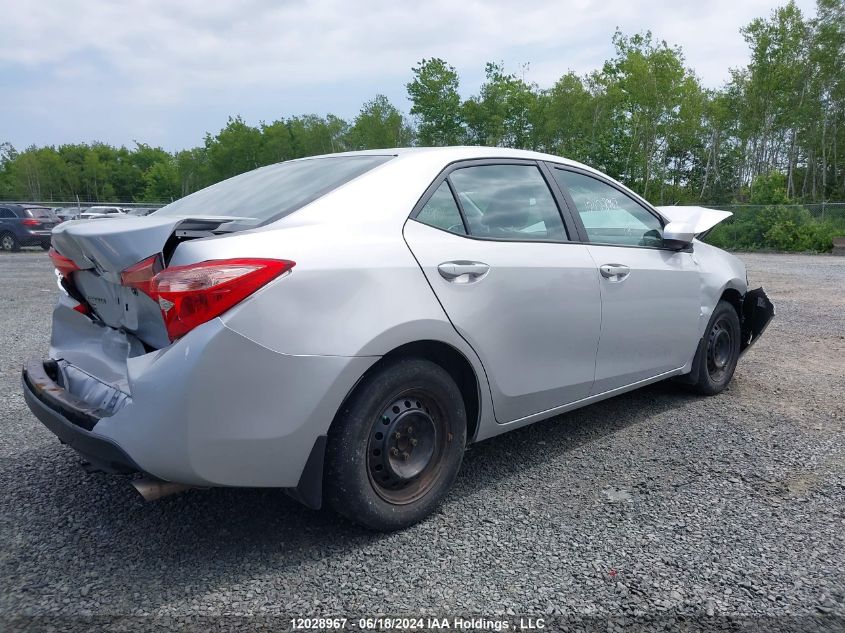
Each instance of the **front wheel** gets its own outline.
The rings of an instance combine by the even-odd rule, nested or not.
[[[726,301],[720,301],[714,310],[700,345],[698,355],[698,376],[693,388],[699,393],[706,395],[714,395],[723,391],[732,378],[739,358],[741,334],[739,317],[734,307]]]
[[[358,386],[329,432],[326,456],[325,489],[327,501],[335,511],[368,528],[385,531],[405,528],[423,519],[433,511],[453,484],[461,464],[466,442],[466,414],[461,393],[451,376],[441,367],[425,359],[412,359],[389,361],[372,373]]]

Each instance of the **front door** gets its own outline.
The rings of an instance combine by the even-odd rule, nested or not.
[[[592,393],[597,394],[645,380],[682,367],[693,358],[697,344],[700,309],[700,287],[699,272],[690,252],[681,252],[663,248],[662,224],[658,216],[612,184],[575,170],[555,168],[551,171],[574,205],[589,243],[588,250],[599,272],[602,303],[601,337],[596,362],[596,375]]]

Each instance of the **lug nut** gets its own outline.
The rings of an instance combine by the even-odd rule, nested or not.
[[[397,439],[397,440],[401,438],[401,433],[397,431],[397,432],[394,433],[394,438]]]
[[[415,438],[411,438],[410,441],[410,443],[412,446],[416,446],[418,444],[418,440]]]
[[[392,456],[398,456],[399,454],[398,448],[394,447],[390,449],[390,452]]]
[[[402,456],[403,460],[408,460],[410,456],[408,452],[403,452]]]
[[[414,430],[413,427],[409,426],[407,429],[407,432],[409,435],[413,433]]]

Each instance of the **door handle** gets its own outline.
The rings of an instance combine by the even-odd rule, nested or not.
[[[490,267],[485,263],[461,260],[463,261],[456,261],[444,262],[438,266],[438,271],[441,276],[448,281],[456,283],[468,283],[479,280],[485,276],[489,271]]]
[[[602,276],[612,282],[620,282],[627,278],[630,273],[630,268],[627,266],[619,264],[606,264],[599,267]]]

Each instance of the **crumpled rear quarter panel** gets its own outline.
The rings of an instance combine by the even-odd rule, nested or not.
[[[326,432],[339,406],[360,375],[377,359],[372,357],[308,356],[285,355],[268,349],[226,328],[218,318],[201,326],[165,350],[127,360],[128,381],[134,403],[111,417],[102,419],[94,430],[121,444],[144,470],[158,478],[196,485],[295,487],[316,438]]]

